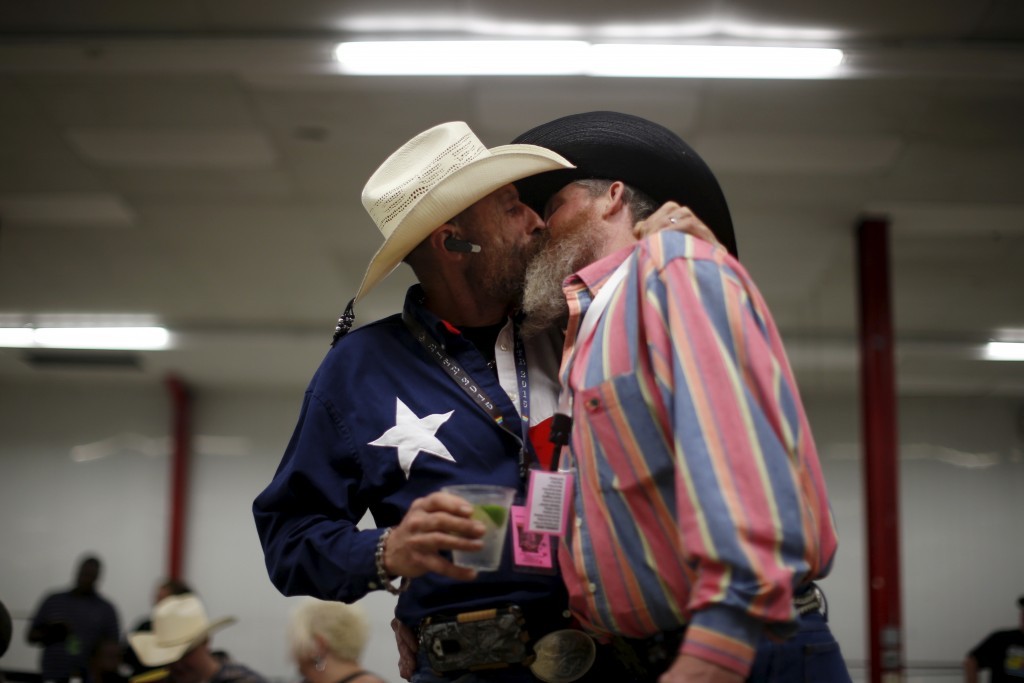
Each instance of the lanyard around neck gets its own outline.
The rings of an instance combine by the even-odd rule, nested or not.
[[[600,320],[608,306],[615,291],[624,278],[628,270],[629,259],[626,259],[607,279],[585,313],[572,346],[565,359],[560,373],[562,386],[560,391],[558,410],[551,431],[551,440],[556,444],[557,452],[551,463],[561,471],[570,471],[573,467],[572,451],[567,451],[566,463],[561,463],[561,454],[565,446],[569,445],[572,423],[572,413],[573,401],[572,392],[569,386],[569,379],[579,348],[592,337]]]
[[[445,349],[444,345],[439,342],[407,311],[403,311],[402,320],[414,338],[420,343],[430,356],[480,408],[484,410],[498,426],[516,439],[520,446],[519,465],[521,478],[526,476],[527,458],[534,456],[530,451],[530,442],[527,435],[529,422],[529,382],[526,364],[525,348],[517,333],[513,331],[514,356],[521,410],[522,434],[517,433],[508,426],[501,411],[479,384],[457,362]]]

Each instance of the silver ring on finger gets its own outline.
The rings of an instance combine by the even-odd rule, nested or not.
[[[669,220],[671,224],[676,224],[677,222],[677,221],[676,217],[670,215]]]

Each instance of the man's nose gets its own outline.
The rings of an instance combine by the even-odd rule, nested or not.
[[[532,235],[539,232],[547,230],[547,226],[539,214],[527,205],[523,204],[528,217],[529,217],[529,228],[528,232]]]

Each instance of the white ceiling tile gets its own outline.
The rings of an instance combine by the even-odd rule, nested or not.
[[[493,144],[503,144],[536,125],[567,115],[586,111],[611,110],[649,118],[679,133],[684,133],[693,126],[701,102],[699,85],[692,83],[673,83],[669,87],[651,88],[649,83],[628,79],[610,79],[596,85],[594,80],[572,78],[551,80],[527,79],[491,80],[474,89],[477,127],[494,139]]]
[[[157,198],[204,199],[216,203],[244,201],[255,197],[266,198],[285,198],[293,195],[292,180],[280,169],[232,169],[210,168],[182,169],[141,169],[115,168],[104,171],[103,176],[108,186],[132,199],[141,198]]]
[[[37,225],[125,227],[135,225],[138,217],[120,196],[102,193],[34,193],[17,195],[0,195],[0,217],[7,223],[18,225]]]
[[[1024,145],[991,143],[981,144],[964,142],[952,143],[940,141],[909,144],[889,172],[880,178],[876,197],[878,201],[946,202],[1019,204],[1024,193],[1024,182],[1022,172],[1024,165]]]
[[[67,131],[73,146],[87,159],[105,166],[151,168],[269,168],[275,164],[276,156],[270,141],[261,130],[210,129],[198,130],[176,129],[132,129],[78,128]]]
[[[698,150],[712,168],[727,172],[863,174],[883,171],[894,163],[902,147],[902,141],[894,136],[859,136],[833,137],[806,135],[731,134],[727,135],[699,135],[690,143]]]
[[[102,127],[146,128],[177,127],[202,128],[250,127],[255,124],[251,104],[243,87],[235,78],[220,75],[144,74],[79,74],[36,75],[23,77],[24,89],[38,104],[39,111],[56,124],[71,128]]]
[[[919,122],[930,114],[931,99],[938,88],[934,83],[912,81],[845,79],[826,81],[783,80],[736,81],[724,80],[706,83],[706,102],[702,110],[701,131],[720,135],[759,132],[767,134],[834,135],[891,135]]]

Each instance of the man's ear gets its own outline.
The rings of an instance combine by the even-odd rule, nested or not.
[[[320,656],[324,656],[332,651],[326,639],[321,634],[314,634],[313,638],[315,645],[318,650],[317,655]]]
[[[421,280],[425,273],[422,269],[430,267],[437,263],[435,259],[444,258],[440,255],[448,253],[443,246],[444,239],[453,233],[453,227],[449,224],[443,224],[428,235],[407,254],[403,259],[414,271]]]
[[[625,202],[625,185],[620,181],[614,181],[609,185],[602,198],[605,204],[602,210],[602,219],[609,220],[624,212],[631,217],[629,206]]]
[[[454,226],[449,223],[445,223],[436,229],[427,237],[427,241],[431,250],[438,254],[447,254],[451,252],[445,246],[445,240],[454,235]]]

